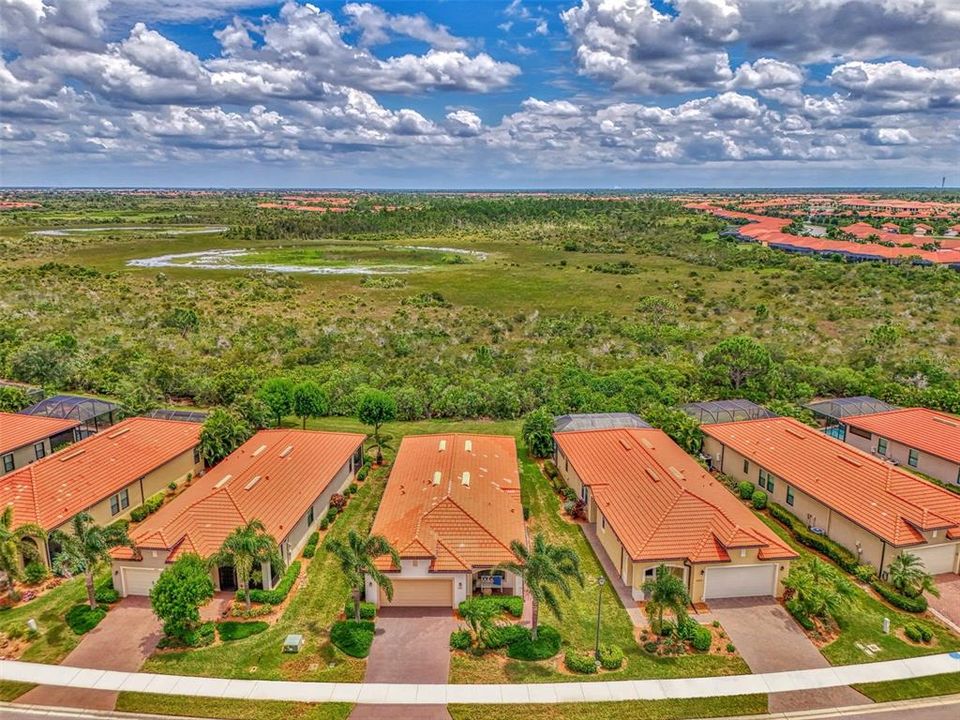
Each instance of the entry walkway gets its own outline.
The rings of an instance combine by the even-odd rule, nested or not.
[[[647,624],[645,616],[632,596],[631,590],[623,580],[597,536],[595,524],[583,523],[581,527],[596,556],[601,563],[610,583],[618,596],[633,624],[637,628],[645,628]]]
[[[496,685],[470,685],[300,682],[228,679],[135,673],[0,660],[0,680],[115,691],[258,700],[280,700],[316,703],[329,702],[402,705],[477,704],[539,704],[711,697],[789,692],[864,683],[914,678],[960,672],[960,652],[873,663],[762,674],[662,680],[638,680]]]

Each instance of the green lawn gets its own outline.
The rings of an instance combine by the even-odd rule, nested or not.
[[[349,591],[333,557],[319,548],[317,554],[306,571],[307,585],[298,590],[279,621],[261,634],[208,648],[156,654],[142,668],[147,672],[218,677],[353,682],[362,681],[365,665],[364,661],[348,657],[329,642],[329,628],[344,606]],[[385,484],[385,470],[373,472],[328,532],[333,537],[343,536],[351,527],[363,532],[368,531]],[[290,633],[302,633],[305,638],[305,646],[299,654],[282,654],[281,649],[283,638]]]
[[[960,649],[960,639],[932,616],[919,616],[901,611],[887,604],[858,586],[856,594],[837,619],[841,632],[839,637],[820,651],[832,665],[843,665],[912,657]],[[905,624],[918,621],[928,624],[935,632],[935,641],[927,646],[916,645],[901,639],[897,634]],[[788,530],[766,514],[757,513],[761,519],[805,558],[816,556],[830,563],[829,560],[794,541]],[[857,647],[857,643],[878,645],[882,649],[871,657]],[[883,618],[889,618],[891,625],[891,634],[883,634],[882,629]]]
[[[494,717],[498,720],[592,720],[615,717],[619,720],[678,720],[682,718],[702,718],[761,714],[766,712],[767,706],[766,695],[748,695],[717,698],[620,702],[508,705],[489,706],[479,705],[449,705],[448,709],[453,720],[487,720]]]
[[[853,686],[857,690],[866,695],[875,702],[887,702],[914,698],[931,697],[955,694],[960,694],[960,673],[946,674],[905,680],[871,683]]]
[[[556,661],[530,662],[505,660],[499,655],[490,653],[479,658],[458,653],[452,657],[450,683],[554,682],[576,680],[590,681],[635,678],[664,678],[740,674],[749,672],[747,665],[739,658],[700,654],[666,658],[651,656],[640,648],[634,637],[634,628],[617,595],[608,588],[603,593],[601,612],[601,642],[619,645],[624,649],[626,660],[624,670],[615,673],[572,677],[556,670]],[[572,597],[561,601],[562,619],[556,619],[545,607],[541,611],[541,621],[557,628],[567,646],[579,649],[591,649],[595,644],[597,595],[596,579],[603,574],[602,567],[580,528],[561,517],[559,500],[537,465],[526,457],[526,452],[521,448],[522,495],[524,504],[530,508],[530,533],[543,532],[551,542],[572,547],[581,558],[581,568],[586,580],[585,588],[574,587]]]
[[[170,715],[235,720],[346,720],[352,708],[351,704],[341,703],[311,704],[294,702],[191,697],[128,692],[120,694],[116,709],[121,712]]]

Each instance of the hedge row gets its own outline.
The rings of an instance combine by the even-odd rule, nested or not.
[[[313,532],[310,536],[302,552],[302,556],[305,558],[310,559],[314,557],[319,539],[319,532]]]
[[[899,592],[894,587],[878,578],[874,578],[871,582],[871,586],[886,600],[893,606],[905,611],[915,613],[921,613],[927,610],[928,606],[926,598],[922,595],[915,597],[910,597]]]
[[[160,509],[164,502],[165,496],[165,492],[160,492],[147,498],[144,504],[133,509],[130,514],[132,520],[136,522],[141,522],[149,515]]]
[[[517,618],[522,617],[524,601],[522,596],[498,595],[472,597],[461,602],[458,607],[461,616],[466,617],[471,615],[471,607],[492,607],[498,612],[505,612]]]
[[[376,617],[377,607],[374,603],[361,601],[360,606],[360,614],[361,620],[372,620]],[[350,619],[354,619],[355,611],[354,602],[352,599],[348,599],[345,604],[344,611],[345,616]]]
[[[299,561],[295,561],[286,570],[281,580],[274,589],[270,590],[254,589],[250,590],[250,598],[252,602],[274,605],[282,603],[292,588],[294,583],[299,575],[301,564]],[[241,590],[236,593],[237,600],[244,600],[244,594]]]

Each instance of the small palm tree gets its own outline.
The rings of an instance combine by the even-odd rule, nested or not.
[[[939,598],[939,591],[932,575],[928,574],[922,560],[917,556],[908,552],[902,552],[888,565],[888,577],[891,584],[902,593],[911,597],[917,597],[926,592]]]
[[[4,579],[10,599],[15,599],[14,581],[24,579],[20,561],[21,555],[30,560],[39,559],[39,554],[35,545],[30,542],[26,542],[28,538],[45,539],[47,534],[40,526],[32,524],[26,524],[13,529],[13,505],[8,505],[0,515],[0,578]]]
[[[364,588],[365,576],[369,575],[378,586],[382,588],[388,599],[393,600],[393,585],[389,577],[378,569],[375,564],[376,559],[385,555],[389,555],[394,566],[399,568],[401,564],[399,553],[383,535],[371,535],[365,538],[351,528],[345,542],[338,539],[328,539],[325,544],[326,549],[336,557],[351,589],[354,603],[355,620],[360,621],[361,598]]]
[[[279,571],[283,569],[283,562],[276,540],[268,533],[260,520],[252,519],[244,525],[235,529],[226,537],[218,551],[208,559],[208,564],[212,567],[227,565],[233,566],[237,575],[237,579],[240,589],[244,594],[246,610],[251,609],[250,584],[256,567],[268,562]]]
[[[791,591],[792,596],[787,602],[788,608],[804,617],[816,617],[825,621],[836,620],[855,594],[854,585],[831,566],[818,558],[814,557],[804,563],[794,565],[784,580],[784,586]]]
[[[574,551],[567,547],[553,545],[547,542],[543,534],[538,533],[534,538],[532,548],[514,539],[510,547],[517,560],[500,564],[495,568],[509,571],[522,578],[526,588],[532,598],[531,637],[536,642],[538,635],[539,609],[541,601],[547,605],[558,620],[562,619],[559,598],[554,590],[555,586],[569,599],[572,594],[569,579],[575,579],[582,588],[584,583],[579,563],[579,558]]]
[[[647,600],[645,608],[653,630],[660,634],[663,628],[664,612],[668,610],[676,617],[679,625],[686,617],[690,599],[682,579],[670,571],[665,564],[661,564],[656,569],[654,578],[648,580],[641,586]]]
[[[112,524],[104,527],[98,526],[87,512],[81,512],[71,519],[71,533],[55,530],[50,535],[50,539],[61,547],[53,561],[53,572],[69,577],[79,573],[84,574],[89,604],[94,610],[97,606],[94,579],[97,569],[110,561],[109,550],[123,546],[134,549],[135,547],[122,524]]]

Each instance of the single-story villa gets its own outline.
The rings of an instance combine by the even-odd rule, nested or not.
[[[49,455],[55,450],[78,439],[79,421],[7,413],[0,413],[0,476],[32,463]]]
[[[877,413],[854,416],[844,419],[846,442],[864,451],[874,453],[902,465],[906,465],[945,483],[960,484],[960,417],[924,408],[904,408]]]
[[[884,574],[891,561],[904,550],[921,558],[929,573],[957,573],[960,560],[960,497],[914,474],[790,418],[782,417],[750,421],[700,426],[705,435],[704,448],[716,470],[740,480],[748,480],[767,493],[771,501],[786,507],[814,530],[839,543]]]
[[[86,438],[0,478],[0,507],[12,505],[14,510],[13,527],[34,523],[48,532],[58,529],[68,530],[71,519],[80,512],[88,512],[97,524],[103,525],[128,516],[132,509],[142,504],[152,495],[165,490],[170,483],[183,481],[188,475],[195,475],[204,470],[199,448],[200,425],[135,417],[123,421],[104,431]],[[38,539],[27,540],[36,544],[44,561],[50,563],[57,550],[51,542]]]
[[[526,542],[515,441],[510,436],[443,434],[405,437],[401,444],[371,531],[385,537],[399,552],[402,567],[395,567],[389,557],[379,558],[377,566],[389,576],[394,587],[392,600],[367,576],[365,598],[379,606],[434,607],[455,607],[472,594],[498,594],[523,595],[520,577],[494,569],[501,563],[516,560],[510,546],[513,541]]]
[[[194,553],[206,558],[217,552],[225,539],[233,530],[255,519],[263,523],[266,530],[278,543],[284,563],[289,564],[299,553],[327,511],[332,494],[343,491],[352,481],[362,462],[363,434],[276,429],[260,431],[171,501],[129,531],[136,550],[118,548],[112,551],[114,588],[122,595],[147,595],[165,567],[184,553]],[[217,590],[236,590],[239,584],[233,566],[224,566],[211,573]],[[282,568],[273,568],[265,562],[257,586],[271,590],[282,573]]]
[[[586,504],[588,520],[595,525],[598,538],[636,601],[644,599],[643,584],[655,577],[657,567],[663,564],[684,581],[692,602],[699,603],[713,599],[754,596],[782,596],[782,582],[796,553],[734,496],[659,429],[621,428],[555,433],[555,462],[561,476]]]

